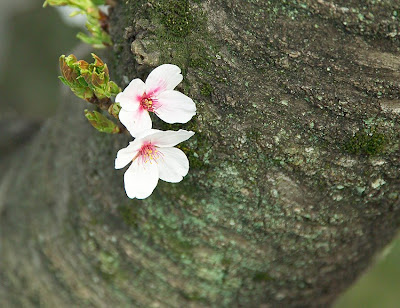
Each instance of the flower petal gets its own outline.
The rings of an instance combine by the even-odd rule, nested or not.
[[[149,130],[144,130],[137,134],[136,134],[135,138],[137,138],[134,140],[140,139],[144,142],[148,141],[149,138],[146,138],[147,136],[152,135],[156,133],[162,132],[162,131],[155,129],[147,129]]]
[[[157,95],[162,92],[166,90],[173,90],[183,79],[180,68],[178,66],[171,64],[164,64],[159,66],[152,71],[148,76],[145,83],[146,85],[146,94],[151,96],[153,95]]]
[[[119,113],[119,119],[121,122],[127,129],[131,134],[133,137],[137,137],[135,136],[142,131],[149,130],[152,126],[152,122],[150,117],[148,111],[143,109],[139,109],[136,111],[128,111],[124,109],[121,109]]]
[[[183,178],[189,171],[189,162],[184,152],[177,148],[170,147],[166,148],[161,148],[157,149],[162,153],[160,159],[157,159],[157,162],[159,170],[159,176],[161,180],[168,182],[175,183],[180,182]]]
[[[144,141],[150,142],[155,145],[155,146],[164,148],[165,147],[172,147],[188,139],[195,134],[193,133],[195,132],[183,130],[175,131],[168,130],[170,131],[162,131],[152,130],[155,131],[154,133],[149,135],[144,138]]]
[[[168,123],[185,123],[189,121],[196,113],[196,107],[194,102],[187,96],[178,91],[171,90],[160,93],[157,97],[159,106],[155,111],[155,112],[159,118]]]
[[[116,102],[120,103],[120,104],[122,108],[128,111],[136,111],[140,106],[140,102],[143,95],[145,91],[145,84],[142,80],[138,79],[133,79],[130,83],[124,90],[125,91],[121,92],[116,96],[115,101]]]
[[[135,198],[142,199],[146,198],[151,195],[157,185],[159,177],[158,165],[155,163],[143,163],[138,159],[136,159],[127,170],[124,175],[124,184],[127,195],[131,199]]]
[[[131,162],[134,157],[138,154],[138,152],[142,145],[142,141],[139,139],[135,139],[134,141],[129,143],[127,147],[122,149],[117,152],[117,156],[115,160],[115,169],[120,169],[124,167]]]

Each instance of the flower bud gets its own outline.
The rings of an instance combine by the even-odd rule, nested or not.
[[[79,97],[86,100],[91,103],[98,105],[102,109],[107,109],[111,103],[110,97],[117,94],[122,90],[113,82],[109,80],[109,74],[107,66],[97,55],[93,54],[94,62],[89,64],[89,63],[83,60],[78,61],[74,55],[65,56],[61,56],[59,60],[62,76],[60,76],[60,80],[65,84],[70,87],[73,92]]]

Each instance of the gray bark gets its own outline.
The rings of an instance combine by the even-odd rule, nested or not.
[[[1,230],[1,278],[0,297],[6,307],[78,307],[326,307],[365,270],[374,255],[394,237],[400,223],[399,96],[399,20],[393,11],[399,11],[398,1],[238,1],[137,1],[119,2],[111,14],[111,33],[115,44],[108,62],[121,85],[136,77],[144,78],[151,69],[160,63],[175,63],[183,68],[185,80],[180,90],[197,101],[198,115],[189,124],[166,126],[155,119],[155,127],[166,129],[190,128],[197,134],[182,146],[192,164],[189,174],[180,184],[160,183],[151,197],[143,201],[127,199],[123,189],[123,172],[113,170],[115,153],[127,144],[129,137],[103,135],[91,128],[82,115],[83,103],[68,96],[56,116],[48,121],[28,147],[2,160],[3,175],[0,188]]]

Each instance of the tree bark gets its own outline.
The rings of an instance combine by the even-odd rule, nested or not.
[[[113,169],[115,153],[131,140],[128,136],[103,135],[92,129],[83,116],[84,103],[65,94],[65,101],[55,117],[49,120],[29,146],[1,160],[3,174],[0,188],[1,232],[1,279],[0,296],[4,307],[113,307],[326,307],[365,270],[375,254],[394,237],[400,224],[399,95],[400,44],[399,1],[330,1],[316,0],[294,1],[242,1],[238,0],[176,1],[119,1],[111,13],[110,27],[114,45],[108,62],[121,86],[136,77],[144,79],[152,68],[163,63],[175,63],[183,69],[184,81],[179,90],[196,100],[198,115],[186,125],[166,125],[154,118],[154,127],[165,129],[185,128],[197,134],[181,147],[189,156],[191,171],[180,184],[160,182],[152,196],[143,201],[127,199],[123,187],[123,171]]]

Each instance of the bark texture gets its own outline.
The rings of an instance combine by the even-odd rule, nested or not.
[[[190,173],[179,185],[161,182],[151,197],[143,201],[129,200],[123,190],[123,172],[113,170],[115,152],[127,144],[129,137],[102,135],[91,128],[82,115],[82,103],[68,97],[56,117],[49,120],[29,147],[1,161],[7,167],[0,186],[1,232],[1,278],[0,297],[7,307],[72,307],[326,307],[367,267],[376,253],[393,238],[400,224],[399,83],[400,55],[399,1],[325,1],[321,0],[287,1],[210,0],[206,1],[119,1],[111,15],[111,33],[115,44],[108,60],[121,87],[134,77],[144,78],[153,67],[162,63],[176,63],[184,69],[184,81],[180,90],[197,101],[198,115],[187,125],[164,125],[155,119],[154,126],[165,129],[191,128],[197,134],[182,146],[192,164]]]

